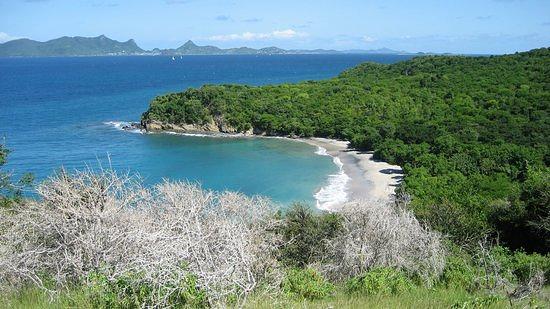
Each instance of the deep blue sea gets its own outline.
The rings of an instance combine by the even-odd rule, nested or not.
[[[390,63],[406,59],[410,56],[382,55],[282,55],[278,56],[186,56],[173,61],[171,57],[80,57],[58,58],[0,58],[0,143],[4,143],[11,151],[7,165],[1,169],[13,172],[15,176],[31,171],[38,182],[49,176],[62,166],[69,170],[100,166],[109,167],[109,158],[114,169],[123,172],[138,173],[149,186],[165,179],[197,181],[205,188],[216,190],[235,190],[251,195],[262,194],[284,204],[294,201],[314,202],[314,193],[327,184],[330,175],[338,172],[330,157],[315,154],[315,148],[302,143],[280,139],[191,137],[162,134],[135,134],[117,129],[111,124],[123,121],[139,121],[141,113],[146,110],[151,99],[157,95],[207,84],[235,83],[255,85],[273,84],[330,78],[344,70],[366,61]]]

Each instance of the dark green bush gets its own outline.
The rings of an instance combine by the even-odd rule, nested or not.
[[[302,298],[311,300],[324,298],[330,296],[334,293],[335,289],[334,285],[326,280],[323,276],[313,269],[309,268],[303,269],[294,268],[287,271],[287,273],[282,283],[282,291],[288,296]]]
[[[501,266],[503,270],[507,271],[513,274],[518,283],[525,283],[539,270],[544,272],[546,281],[550,281],[550,256],[544,256],[536,253],[530,254],[520,251],[513,252],[506,248],[499,246],[497,246],[492,249],[492,254]]]
[[[413,281],[403,272],[389,267],[382,267],[373,269],[363,275],[350,279],[346,284],[347,291],[352,294],[371,295],[379,294],[384,295],[390,295],[399,294],[411,290],[414,285]]]
[[[140,275],[134,274],[129,274],[113,279],[109,279],[105,274],[99,273],[92,273],[88,278],[88,283],[86,287],[86,292],[94,307],[105,308],[139,308],[152,305],[151,301],[153,297],[166,297],[166,305],[170,306],[200,308],[208,307],[208,302],[206,293],[198,288],[196,284],[196,278],[191,275],[184,279],[178,287],[153,287],[152,285],[144,280],[138,280]],[[176,292],[169,295],[163,295],[163,293],[168,293],[168,290],[172,291],[175,288]]]
[[[11,206],[15,202],[20,202],[23,197],[23,188],[31,186],[34,180],[34,176],[28,173],[23,175],[19,180],[14,182],[9,172],[4,172],[1,168],[7,162],[7,158],[10,151],[2,144],[0,144],[0,203],[0,207],[7,207]]]
[[[460,256],[454,255],[456,256],[449,256],[447,259],[445,268],[441,277],[441,283],[448,288],[465,289],[469,291],[473,291],[478,289],[477,277],[478,271],[475,265],[472,264],[468,257]]]
[[[283,220],[283,224],[280,231],[283,237],[285,244],[281,249],[281,259],[287,266],[296,267],[304,267],[309,264],[319,260],[325,248],[325,240],[335,237],[341,229],[340,222],[341,218],[338,214],[322,213],[315,213],[310,206],[300,204],[294,204],[284,215]]]
[[[486,295],[484,296],[472,297],[465,301],[461,301],[456,303],[451,306],[452,309],[477,309],[486,308],[490,307],[503,298],[495,295]]]

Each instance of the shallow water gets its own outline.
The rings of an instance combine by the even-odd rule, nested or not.
[[[161,134],[135,134],[117,129],[116,125],[122,121],[138,121],[141,113],[147,109],[148,103],[154,96],[206,84],[237,83],[256,85],[329,78],[348,68],[365,61],[389,63],[407,59],[409,56],[381,55],[282,55],[278,56],[187,56],[172,62],[171,57],[100,57],[48,58],[0,58],[0,136],[11,151],[8,164],[3,168],[13,172],[17,176],[24,172],[32,172],[40,182],[62,166],[70,170],[109,165],[109,158],[114,169],[140,174],[148,185],[157,183],[163,179],[196,181],[206,188],[217,190],[237,190],[249,195],[257,194],[266,195],[285,205],[295,200],[315,204],[314,194],[325,186],[325,193],[330,180],[342,178],[328,176],[340,174],[340,170],[331,157],[315,154],[316,148],[307,144],[281,139],[192,137]]]

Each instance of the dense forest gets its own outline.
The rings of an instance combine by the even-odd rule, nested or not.
[[[349,70],[330,80],[255,87],[242,85],[209,85],[155,98],[143,116],[143,123],[155,121],[176,124],[205,124],[215,119],[221,119],[239,131],[253,129],[256,134],[325,137],[348,140],[354,148],[375,151],[375,158],[403,166],[406,177],[399,191],[413,196],[410,207],[419,219],[447,235],[457,244],[471,244],[488,237],[511,248],[546,253],[550,252],[550,117],[550,48],[509,55],[484,57],[427,56],[389,65],[366,63]]]

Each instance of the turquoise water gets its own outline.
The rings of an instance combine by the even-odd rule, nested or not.
[[[113,168],[122,172],[139,173],[148,185],[157,183],[163,179],[195,181],[201,183],[203,187],[216,190],[236,190],[250,195],[259,194],[268,196],[279,202],[287,204],[293,201],[314,202],[313,194],[328,183],[328,175],[338,172],[330,157],[316,155],[314,147],[301,143],[281,139],[188,137],[163,134],[137,134],[118,130],[108,122],[137,121],[153,96],[206,84],[237,83],[256,85],[329,78],[348,68],[365,61],[388,63],[404,60],[408,56],[380,55],[285,55],[281,56],[188,56],[173,62],[170,57],[86,57],[64,58],[0,58],[0,135],[11,152],[8,163],[4,168],[18,175],[31,171],[40,182],[62,166],[69,170],[109,165],[109,157]]]

